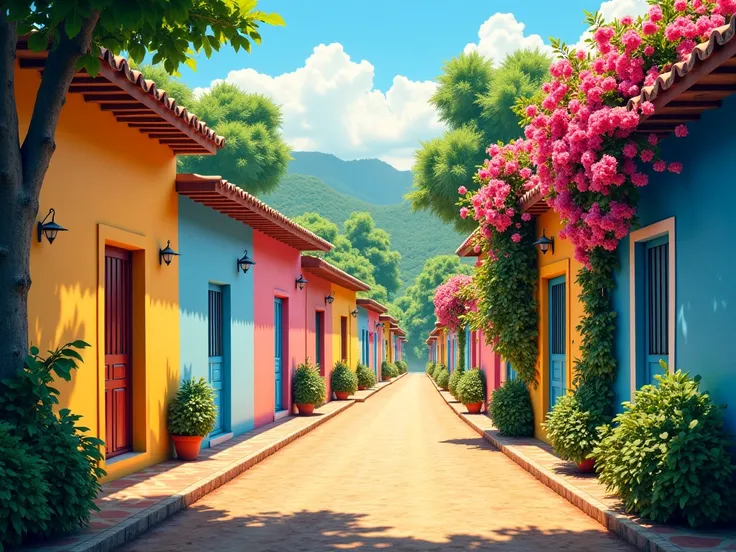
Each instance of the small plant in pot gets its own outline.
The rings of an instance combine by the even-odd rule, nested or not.
[[[217,408],[215,404],[215,392],[212,387],[204,378],[200,377],[184,381],[170,405],[168,411],[168,428],[175,446],[177,457],[183,460],[196,460],[199,454],[202,439],[213,430],[217,417]]]
[[[363,390],[371,388],[376,385],[376,380],[375,373],[369,367],[359,362],[356,369],[356,373],[358,381],[358,390]]]
[[[479,413],[485,401],[486,391],[484,373],[476,367],[464,374],[457,385],[457,397],[467,409],[469,413]]]
[[[590,457],[598,441],[596,427],[602,423],[597,416],[581,407],[579,399],[576,395],[566,395],[559,398],[553,408],[547,415],[546,420],[542,425],[556,454],[565,460],[575,462],[582,473],[592,473],[594,469],[594,459]]]
[[[320,374],[318,368],[312,364],[306,359],[304,363],[297,366],[293,381],[293,399],[300,415],[312,414],[316,406],[322,405],[326,399],[326,387],[324,378]]]
[[[392,364],[384,360],[381,366],[381,371],[382,381],[389,381],[393,377],[395,377],[394,368]]]
[[[351,370],[345,361],[337,361],[331,375],[331,388],[338,400],[346,400],[358,390],[358,378],[355,372]]]

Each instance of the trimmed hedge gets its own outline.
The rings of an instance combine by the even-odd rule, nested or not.
[[[356,375],[358,379],[358,383],[359,387],[365,387],[366,389],[370,389],[376,385],[376,377],[374,371],[364,364],[358,363],[356,370]]]
[[[483,372],[479,368],[475,368],[463,374],[457,385],[457,396],[461,403],[465,405],[485,402],[486,394],[485,377]]]
[[[307,360],[298,366],[295,373],[293,381],[293,399],[295,404],[314,404],[316,407],[322,405],[326,399],[326,385],[324,379],[320,374],[318,369]]]
[[[533,414],[532,405],[528,389],[525,383],[519,379],[508,380],[493,392],[488,408],[488,412],[494,425],[502,435],[512,437],[525,437],[534,435]]]
[[[333,369],[331,376],[331,388],[333,392],[346,392],[352,395],[358,390],[358,378],[356,373],[352,371],[345,361],[337,361]]]

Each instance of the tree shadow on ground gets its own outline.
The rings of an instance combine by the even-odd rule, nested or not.
[[[486,441],[486,440],[480,437],[475,438],[463,438],[449,439],[440,441],[441,444],[447,444],[462,445],[468,448],[473,449],[479,449],[486,450],[494,452],[500,452]]]
[[[492,551],[516,552],[537,550],[582,552],[587,551],[616,552],[633,551],[634,549],[603,529],[582,531],[562,530],[545,530],[533,525],[486,530],[482,529],[482,517],[494,515],[491,509],[485,514],[479,514],[479,534],[453,534],[451,519],[437,520],[437,526],[449,528],[429,537],[412,533],[410,525],[399,520],[392,526],[370,525],[365,514],[343,513],[326,510],[289,513],[268,512],[255,515],[232,517],[231,512],[196,505],[155,528],[123,549],[127,552],[162,552],[166,551],[187,552],[210,550],[221,552],[292,552],[296,551],[321,552],[343,550],[389,550],[413,552]]]

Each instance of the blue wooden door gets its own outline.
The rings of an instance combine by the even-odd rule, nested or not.
[[[215,435],[223,432],[225,427],[224,419],[227,391],[226,386],[223,339],[223,296],[222,287],[210,284],[208,295],[208,368],[209,381],[215,392],[215,403],[217,410],[217,416],[215,426],[210,435]]]
[[[465,331],[465,352],[464,350],[465,359],[464,366],[466,370],[473,368],[471,365],[472,358],[471,351],[471,333],[470,328],[466,326]]]
[[[275,390],[275,410],[279,411],[284,409],[283,400],[283,381],[282,374],[283,352],[283,300],[280,298],[275,298],[274,305],[274,332],[275,340],[274,358]]]
[[[549,329],[549,406],[551,410],[558,398],[564,395],[566,391],[565,375],[566,371],[566,289],[565,276],[549,280],[549,309],[548,313]]]
[[[660,359],[669,362],[669,345],[668,341],[669,327],[668,315],[669,303],[669,252],[668,235],[645,243],[644,276],[644,338],[644,372],[642,376],[642,384],[656,384],[655,375],[664,373],[659,363]]]
[[[506,364],[506,381],[515,380],[517,376],[516,372],[515,371],[512,366],[512,363],[507,361]]]

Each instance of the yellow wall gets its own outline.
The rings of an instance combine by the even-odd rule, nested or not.
[[[109,481],[170,457],[170,443],[166,428],[165,409],[179,385],[179,361],[178,261],[169,266],[159,266],[158,252],[168,239],[177,250],[177,195],[174,189],[176,165],[170,149],[119,122],[93,104],[85,103],[80,95],[70,95],[62,112],[56,136],[57,146],[40,196],[39,221],[54,207],[57,222],[68,229],[51,244],[34,240],[31,255],[32,284],[29,301],[29,340],[43,352],[75,339],[83,339],[92,346],[83,352],[84,362],[69,383],[59,382],[61,406],[83,416],[81,424],[90,428],[92,434],[105,440],[104,367],[104,250],[105,243],[133,250],[133,442],[135,454],[125,455],[106,465]],[[25,134],[40,78],[37,71],[16,70],[16,86],[21,132]]]
[[[383,334],[385,353],[385,359],[390,363],[394,363],[393,354],[393,347],[392,343],[393,337],[391,330],[391,323],[387,321],[383,323],[384,325]]]
[[[572,244],[568,241],[560,239],[558,234],[561,227],[559,216],[551,210],[537,217],[536,224],[537,238],[541,237],[543,229],[548,237],[554,237],[554,253],[550,250],[545,254],[537,251],[539,271],[538,291],[539,321],[539,356],[537,366],[538,374],[538,387],[531,389],[535,426],[535,437],[543,439],[547,437],[540,426],[550,408],[549,402],[549,373],[548,280],[565,274],[566,288],[567,342],[566,375],[565,384],[568,389],[572,387],[573,368],[575,360],[579,358],[580,336],[576,329],[583,313],[582,306],[578,300],[580,288],[576,281],[578,272],[582,265],[574,257]]]
[[[347,289],[335,284],[331,284],[331,290],[336,295],[332,305],[333,353],[332,357],[335,362],[339,360],[347,360],[348,364],[352,370],[356,370],[358,361],[360,357],[358,333],[358,318],[352,316],[351,312],[357,308],[356,303],[356,292]],[[341,317],[347,317],[348,325],[348,359],[340,359],[341,351],[340,331],[341,327]]]

